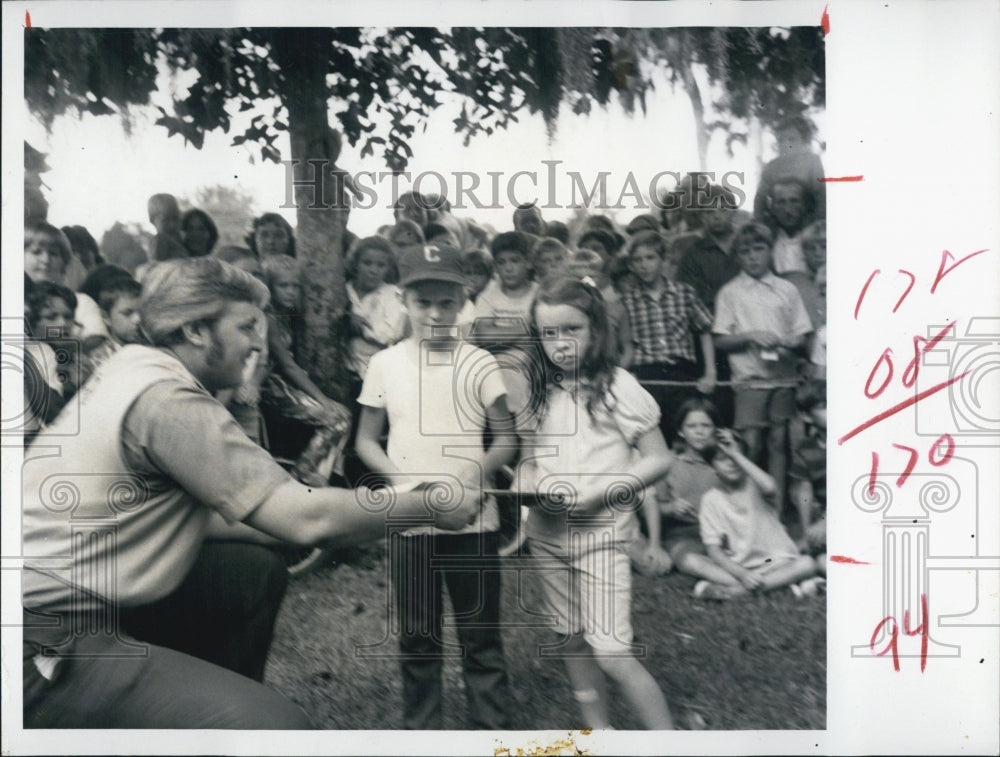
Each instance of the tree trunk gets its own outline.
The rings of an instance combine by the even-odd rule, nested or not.
[[[333,185],[330,172],[339,156],[339,143],[328,123],[326,72],[321,62],[328,59],[330,46],[323,29],[289,29],[277,33],[275,43],[275,55],[284,75],[283,103],[288,111],[297,213],[296,245],[298,258],[302,264],[303,326],[295,357],[322,391],[330,397],[343,401],[346,395],[346,378],[340,330],[346,299],[342,242],[349,212],[342,194]],[[321,172],[322,178],[319,192],[314,182]]]
[[[693,71],[693,49],[695,42],[689,30],[683,29],[672,29],[663,37],[662,46],[668,65],[672,70],[675,77],[680,79],[691,102],[694,116],[699,164],[699,171],[707,171],[707,153],[710,135],[704,121],[704,106],[699,87]]]
[[[680,75],[685,89],[691,101],[694,116],[699,164],[699,171],[707,171],[707,153],[710,136],[704,120],[704,108],[699,86],[695,78],[691,61],[680,62]]]

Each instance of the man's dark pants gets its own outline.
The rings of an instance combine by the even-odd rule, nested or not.
[[[239,542],[206,542],[182,585],[167,597],[143,607],[119,608],[119,631],[109,627],[92,634],[72,630],[87,627],[68,615],[54,616],[57,627],[41,625],[53,617],[26,613],[24,635],[24,728],[188,728],[211,729],[304,729],[312,727],[303,712],[284,697],[260,683],[288,575],[283,560],[270,548]],[[55,657],[40,654],[44,649],[55,653]]]

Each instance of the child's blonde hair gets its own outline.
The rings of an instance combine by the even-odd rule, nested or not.
[[[301,272],[301,267],[297,259],[283,255],[276,255],[274,256],[269,256],[263,260],[263,269],[266,283],[270,291],[273,290],[274,284],[282,275],[293,277],[298,282]]]

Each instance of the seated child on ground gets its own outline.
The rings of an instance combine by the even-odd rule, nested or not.
[[[710,461],[715,448],[716,431],[720,426],[718,412],[709,400],[693,398],[682,403],[675,416],[675,424],[683,446],[676,456],[674,464],[664,478],[655,486],[655,498],[658,503],[659,531],[663,545],[677,570],[682,573],[718,583],[726,583],[729,577],[722,567],[709,557],[700,537],[699,522],[700,505],[705,493],[722,485]],[[634,564],[639,571],[645,573],[661,573],[656,555],[648,547],[634,555]],[[647,516],[647,532],[652,535],[657,531]]]
[[[767,591],[802,582],[814,576],[816,569],[812,558],[799,554],[797,547],[783,527],[773,506],[778,487],[774,479],[745,456],[737,439],[729,429],[718,431],[712,465],[720,481],[720,486],[707,492],[702,499],[699,514],[700,535],[710,559],[725,572],[725,582],[702,580],[695,586],[694,597],[709,599],[729,599],[760,591]]]
[[[294,359],[293,319],[300,317],[299,265],[294,258],[279,255],[265,258],[264,269],[272,299],[267,314],[270,373],[262,384],[261,401],[275,408],[282,417],[301,421],[316,429],[305,449],[296,461],[291,474],[298,480],[310,486],[326,486],[332,469],[340,472],[340,454],[346,441],[350,427],[350,413],[346,407],[326,397]]]
[[[821,381],[810,381],[800,387],[797,393],[797,404],[800,412],[808,416],[805,437],[793,452],[789,471],[790,485],[789,495],[797,510],[802,531],[798,544],[801,551],[816,556],[817,568],[825,574],[826,530],[826,384]]]

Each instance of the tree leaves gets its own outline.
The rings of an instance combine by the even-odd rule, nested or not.
[[[462,110],[452,123],[465,142],[515,123],[521,110],[542,114],[551,137],[563,102],[577,115],[587,115],[595,102],[604,107],[616,96],[626,112],[644,106],[657,69],[699,97],[693,68],[702,66],[713,88],[711,106],[720,117],[702,128],[727,131],[729,145],[743,134],[741,123],[752,118],[771,128],[783,115],[824,104],[825,59],[819,27],[622,29],[576,27],[556,28],[402,28],[371,29],[318,27],[302,29],[28,29],[25,33],[25,93],[30,108],[48,128],[56,116],[69,111],[102,115],[118,112],[126,120],[130,107],[148,104],[157,84],[157,60],[175,73],[194,73],[193,82],[175,96],[171,113],[162,109],[157,123],[198,147],[208,131],[230,132],[234,113],[251,113],[273,99],[281,103],[269,113],[258,113],[249,127],[233,137],[232,145],[256,144],[264,161],[281,160],[276,141],[291,129],[288,99],[319,100],[333,106],[329,114],[351,146],[360,144],[363,158],[380,155],[392,170],[404,170],[412,155],[408,142],[443,102],[458,96]]]
[[[204,131],[192,119],[176,115],[171,115],[161,107],[157,107],[162,115],[155,121],[156,125],[164,126],[167,130],[168,138],[178,134],[182,136],[186,143],[191,143],[196,149],[201,149],[204,139]]]
[[[118,112],[125,119],[131,106],[148,104],[151,93],[156,90],[156,41],[147,30],[117,29],[96,31],[76,29],[49,30],[32,27],[25,30],[25,94],[29,107],[40,119],[46,128],[50,128],[55,117],[70,112],[103,115]]]

